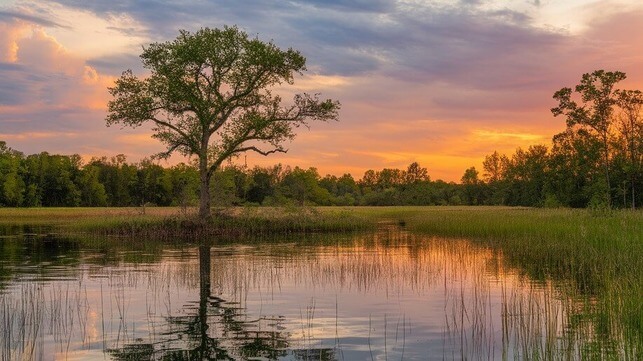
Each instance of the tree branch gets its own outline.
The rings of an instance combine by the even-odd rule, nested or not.
[[[155,155],[155,157],[162,159],[165,159],[169,157],[173,151],[174,151],[181,146],[185,146],[189,148],[191,148],[190,146],[185,143],[183,143],[179,142],[170,147],[169,149],[163,152],[161,152]]]
[[[193,140],[183,131],[174,125],[168,122],[164,121],[161,120],[154,117],[147,118],[155,123],[155,124],[169,128],[176,132],[184,139],[191,144],[186,144],[193,152],[198,153],[198,151],[199,147],[194,144],[193,145]]]
[[[247,147],[239,148],[232,152],[232,154],[241,153],[247,151],[253,151],[260,154],[264,156],[275,153],[279,152],[280,153],[287,153],[288,151],[287,149],[283,149],[277,148],[271,150],[265,151],[263,151],[255,146],[249,146]]]

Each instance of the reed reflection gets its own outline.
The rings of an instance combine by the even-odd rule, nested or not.
[[[14,249],[13,256],[0,255],[0,263],[5,271],[5,289],[0,292],[0,325],[3,334],[2,359],[38,358],[42,356],[126,359],[340,359],[408,359],[581,358],[594,355],[636,356],[636,346],[624,345],[618,335],[611,335],[610,348],[602,346],[592,320],[584,316],[592,299],[569,297],[571,286],[546,280],[532,281],[517,269],[508,267],[501,255],[463,240],[448,240],[417,236],[386,227],[376,234],[267,241],[246,244],[217,242],[195,246],[160,245],[153,242],[144,246],[70,247],[53,257],[35,257],[47,261],[20,263],[20,254],[34,249],[4,244],[2,249]]]

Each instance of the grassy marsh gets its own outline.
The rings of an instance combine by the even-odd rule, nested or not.
[[[563,332],[578,333],[593,349],[581,350],[583,354],[602,360],[614,346],[621,350],[618,355],[628,359],[641,359],[643,350],[643,268],[643,212],[626,210],[598,213],[588,210],[493,207],[379,207],[265,208],[221,209],[205,230],[194,226],[192,214],[184,209],[172,208],[93,208],[0,209],[0,227],[26,226],[39,227],[53,232],[116,235],[138,235],[148,239],[175,237],[183,232],[194,232],[193,236],[223,234],[235,236],[244,234],[267,235],[294,233],[317,233],[374,228],[378,221],[401,225],[414,232],[470,241],[475,245],[498,255],[504,265],[530,278],[552,284],[568,303],[569,327]],[[508,314],[532,314],[509,310]],[[540,357],[550,352],[542,348]]]
[[[448,237],[464,237],[482,246],[490,248],[502,254],[504,262],[526,274],[532,279],[555,280],[564,290],[567,296],[582,300],[582,308],[577,315],[579,323],[592,322],[595,328],[597,353],[607,348],[617,339],[625,338],[632,347],[630,358],[635,360],[643,351],[643,254],[643,212],[626,210],[598,213],[588,210],[564,209],[544,209],[489,207],[453,207],[445,208],[433,207],[425,208],[401,207],[383,210],[383,214],[417,232]],[[377,214],[377,209],[365,209],[360,212]]]

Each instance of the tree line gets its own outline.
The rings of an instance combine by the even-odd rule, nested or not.
[[[574,135],[570,141],[567,131],[554,137],[554,144],[551,149],[542,145],[531,146],[526,150],[518,148],[513,155],[508,156],[495,152],[484,157],[482,174],[474,167],[465,170],[460,183],[432,180],[426,168],[414,161],[405,169],[388,168],[366,171],[360,180],[350,174],[321,176],[315,167],[306,169],[279,165],[252,168],[230,164],[213,173],[210,189],[212,205],[219,206],[261,205],[271,206],[292,205],[352,206],[431,205],[504,205],[588,207],[603,202],[601,155],[598,148],[589,151],[583,147],[593,145],[587,139]],[[199,202],[199,172],[196,166],[182,163],[169,167],[164,167],[150,160],[129,163],[124,155],[94,158],[84,163],[79,155],[58,155],[45,152],[26,156],[0,141],[0,206],[18,207],[129,206],[155,205],[162,206],[196,206]],[[635,191],[643,189],[641,167],[633,179],[624,164],[627,160],[625,150],[615,147],[612,159],[613,184],[622,184],[611,192],[613,206],[622,207],[640,206],[643,202],[642,192]],[[636,179],[633,195],[629,181]]]
[[[45,152],[25,156],[22,152],[9,148],[5,141],[0,141],[0,206],[18,207],[129,206],[155,205],[160,206],[191,206],[199,204],[200,190],[200,178],[198,166],[182,163],[169,167],[164,167],[150,160],[133,163],[128,162],[124,155],[94,158],[85,163],[79,155],[58,155]],[[464,204],[464,186],[453,182],[431,181],[427,169],[414,162],[405,170],[388,168],[378,171],[368,170],[361,179],[356,179],[350,174],[321,176],[315,167],[307,169],[277,165],[270,167],[248,167],[229,164],[214,172],[210,186],[211,202],[216,206],[253,205],[340,205],[344,206],[365,205],[433,205]]]

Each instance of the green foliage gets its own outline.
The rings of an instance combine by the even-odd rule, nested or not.
[[[226,160],[249,150],[264,155],[286,151],[282,143],[295,137],[294,129],[307,124],[308,120],[328,121],[338,119],[339,102],[330,100],[320,100],[317,95],[297,94],[290,105],[283,104],[281,97],[272,93],[273,88],[284,83],[293,84],[294,76],[305,71],[305,58],[293,49],[281,50],[275,44],[250,37],[236,26],[219,29],[204,28],[194,33],[182,30],[174,41],[150,44],[141,55],[143,65],[151,74],[142,80],[127,70],[109,90],[114,99],[108,103],[107,125],[120,124],[136,127],[148,122],[154,125],[154,137],[167,145],[167,150],[157,156],[166,157],[176,151],[184,155],[198,157],[200,179],[200,217],[207,218],[210,214],[210,179]]]
[[[243,169],[234,166],[230,166],[219,170],[218,172],[215,172],[211,181],[211,186],[212,202],[214,206],[221,207],[239,205],[243,203],[249,185],[250,177],[245,173]]]
[[[199,177],[198,172],[195,168],[185,164],[186,163],[181,163],[168,169],[168,177],[170,181],[172,205],[175,206],[180,206],[184,208],[195,205],[197,203],[198,197]]]
[[[135,164],[128,164],[124,156],[120,154],[108,161],[106,157],[93,159],[84,165],[79,156],[52,155],[45,152],[25,157],[22,153],[7,150],[0,154],[0,206],[23,207],[60,207],[87,206],[91,207],[112,206],[140,206],[146,204],[151,204],[164,206],[173,204],[185,206],[194,204],[198,191],[198,173],[195,168],[182,164],[169,168],[164,168],[148,160]]]
[[[560,104],[551,111],[556,116],[563,115],[566,119],[566,129],[553,137],[551,151],[543,146],[532,146],[526,151],[520,148],[510,157],[495,152],[485,157],[483,164],[485,182],[476,199],[481,203],[495,205],[509,205],[592,208],[637,207],[643,200],[639,190],[643,188],[643,117],[641,110],[643,106],[643,93],[637,90],[626,90],[616,89],[617,83],[626,78],[623,72],[597,71],[583,75],[580,84],[574,88],[563,88],[555,93],[554,97]],[[468,185],[473,175],[465,173],[462,179],[467,196],[474,190]],[[467,199],[467,204],[476,204],[470,195]]]
[[[404,175],[404,182],[407,184],[417,184],[417,183],[430,181],[430,177],[429,177],[427,169],[420,166],[418,162],[412,162],[408,167]]]
[[[248,202],[256,204],[262,204],[266,199],[274,194],[276,184],[279,180],[279,175],[281,171],[280,165],[275,167],[265,169],[257,167],[252,170],[249,175],[250,180],[246,194]]]
[[[304,170],[296,166],[294,169],[286,171],[278,191],[287,198],[292,200],[301,206],[307,205],[330,205],[331,200],[329,191],[319,185],[319,174],[315,168],[311,168]]]
[[[87,164],[83,164],[78,156],[51,155],[44,153],[24,157],[22,153],[14,152],[11,165],[17,170],[17,179],[10,171],[3,172],[1,197],[5,206],[107,206],[114,207],[155,205],[160,206],[181,206],[185,211],[196,204],[199,196],[200,175],[196,166],[181,164],[166,169],[149,160],[144,160],[138,163],[128,163],[124,155],[91,159]],[[299,205],[351,206],[358,205],[447,205],[468,204],[465,187],[458,184],[430,180],[427,169],[413,162],[406,170],[388,168],[380,171],[367,171],[363,180],[356,180],[349,174],[321,177],[315,168],[306,169],[277,166],[266,168],[257,167],[249,169],[232,165],[221,168],[213,174],[211,185],[213,203],[217,206],[262,205],[266,206]],[[484,194],[484,183],[479,183],[477,192]],[[369,183],[368,177],[369,173],[374,175]],[[10,201],[16,193],[17,201]],[[13,184],[19,184],[17,192]],[[5,159],[1,164],[8,164]]]
[[[461,182],[464,188],[463,191],[463,195],[466,201],[466,204],[475,205],[479,205],[484,196],[482,193],[482,183],[478,176],[479,172],[474,167],[470,167],[472,168],[467,169],[461,179]]]
[[[23,179],[27,187],[32,187],[36,192],[28,197],[32,205],[65,206],[76,206],[80,205],[81,197],[81,193],[78,187],[80,157],[77,155],[68,156],[54,155],[50,155],[46,152],[41,153],[28,156],[24,160],[24,166],[26,175]]]
[[[89,165],[84,168],[80,178],[81,198],[81,204],[88,206],[107,206],[107,194],[104,185],[99,182],[99,176],[100,168],[94,165]]]
[[[585,131],[592,137],[598,140],[601,147],[602,165],[604,170],[605,194],[604,201],[609,208],[611,201],[610,156],[610,138],[614,122],[613,114],[618,103],[619,93],[615,86],[620,81],[626,78],[625,72],[607,72],[603,70],[598,70],[591,73],[583,74],[581,81],[575,88],[575,92],[579,94],[581,101],[580,105],[572,98],[573,94],[571,88],[563,88],[554,94],[554,99],[558,101],[559,105],[551,110],[554,116],[565,115],[568,129]]]
[[[21,169],[21,165],[22,153],[15,151],[6,145],[6,142],[0,140],[0,205],[13,206],[19,206],[23,204],[24,200],[24,195],[26,188],[24,181],[20,175]]]
[[[555,195],[551,194],[546,194],[544,199],[543,206],[546,208],[560,208],[562,205],[560,201]]]

